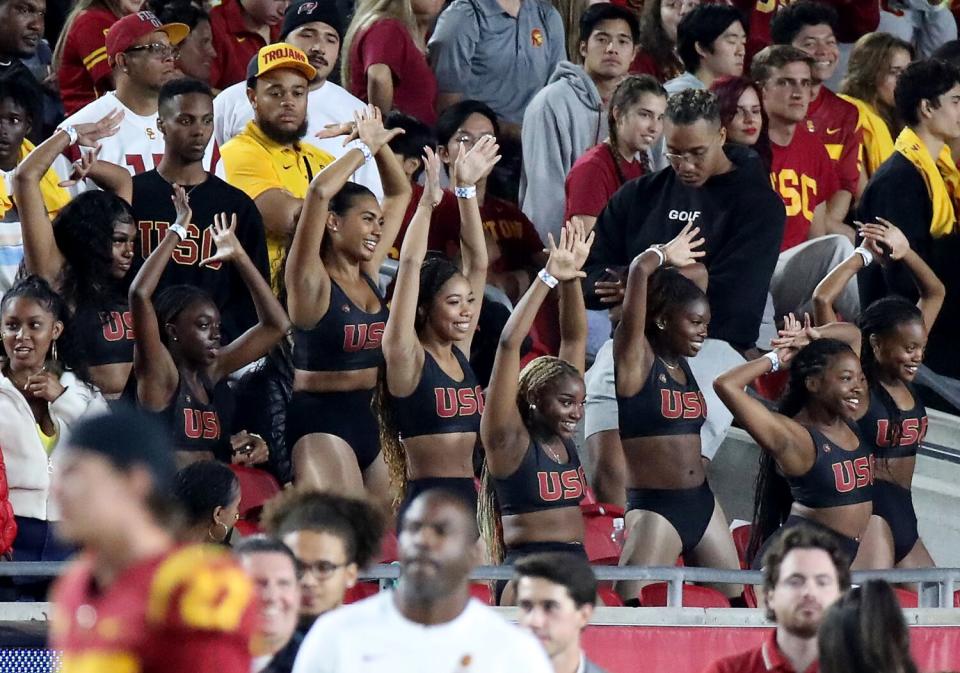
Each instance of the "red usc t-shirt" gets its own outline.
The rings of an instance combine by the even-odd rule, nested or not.
[[[812,125],[812,129],[820,138],[837,169],[840,188],[855,195],[857,191],[862,163],[862,133],[859,128],[859,112],[855,106],[836,95],[825,86],[821,86],[819,94],[809,105],[807,119]]]
[[[566,204],[564,221],[575,215],[598,216],[616,191],[627,181],[640,177],[646,172],[642,161],[627,162],[618,157],[618,162],[614,164],[614,153],[608,143],[601,143],[587,150],[573,165],[565,181]]]
[[[77,16],[66,37],[60,66],[58,72],[58,79],[62,101],[67,115],[73,114],[105,92],[111,72],[106,51],[105,36],[108,29],[118,20],[111,11],[94,6]]]
[[[62,652],[61,673],[86,673],[90,671],[128,671],[138,673],[250,673],[252,640],[257,614],[257,601],[253,585],[226,550],[206,545],[192,545],[175,549],[159,557],[144,561],[123,571],[105,591],[98,591],[94,585],[91,558],[80,558],[56,583],[53,592],[54,610],[51,629],[51,647]]]
[[[819,204],[828,200],[840,187],[835,167],[819,138],[808,127],[807,123],[803,122],[797,125],[790,144],[784,147],[772,142],[771,181],[773,190],[780,195],[786,208],[786,222],[781,252],[802,243],[807,239],[814,211]]]

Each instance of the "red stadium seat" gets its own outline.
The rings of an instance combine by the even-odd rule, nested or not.
[[[779,400],[786,387],[789,377],[789,373],[786,369],[775,373],[767,373],[757,378],[753,383],[754,389],[765,399],[771,401],[775,401]]]
[[[731,607],[729,600],[726,596],[717,590],[702,586],[686,584],[683,588],[682,607],[719,608],[727,608]],[[642,587],[639,596],[640,605],[644,607],[662,607],[667,605],[668,583],[656,583]]]
[[[600,565],[618,565],[622,549],[613,541],[613,519],[623,518],[623,510],[615,506],[600,503],[592,504],[581,503],[581,512],[584,518],[585,531],[584,544],[588,558],[591,564]]]
[[[956,590],[954,594],[954,607],[956,608],[960,608],[960,590]]]
[[[493,595],[489,583],[485,582],[472,582],[469,589],[470,595],[486,605],[493,605]]]
[[[613,607],[623,607],[624,605],[622,599],[613,588],[602,585],[598,587],[598,597],[604,606]]]
[[[363,581],[356,584],[345,592],[344,597],[344,604],[350,604],[364,599],[379,593],[379,583],[375,581]]]
[[[907,590],[899,587],[895,587],[894,592],[901,608],[907,609],[918,608],[919,606],[919,601],[918,594],[914,591]]]
[[[383,564],[388,564],[398,560],[397,537],[393,530],[387,530],[381,541],[381,545],[379,555],[377,562]]]
[[[270,499],[281,491],[281,487],[273,476],[265,471],[255,468],[237,465],[229,465],[240,483],[241,497],[239,508],[240,520],[253,526],[252,533],[260,531],[259,518],[263,505]],[[238,522],[238,531],[245,535],[252,534],[244,531],[248,526],[240,527]]]
[[[731,533],[738,555],[740,563],[742,569],[749,569],[750,567],[746,559],[746,555],[752,528],[751,524],[745,524],[732,529]]]
[[[746,585],[744,588],[743,597],[747,608],[757,608],[758,604],[755,587],[752,585]]]

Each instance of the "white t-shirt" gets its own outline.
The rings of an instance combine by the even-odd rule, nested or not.
[[[552,667],[541,645],[532,636],[504,620],[491,609],[472,599],[461,614],[449,623],[426,627],[407,620],[394,605],[394,591],[384,591],[355,604],[340,608],[320,618],[309,631],[297,655],[293,673],[458,673],[552,673]]]
[[[309,92],[307,114],[308,128],[304,140],[338,158],[345,154],[350,148],[342,147],[343,138],[317,139],[314,134],[323,129],[325,125],[353,120],[353,111],[365,109],[364,103],[341,87],[331,82],[325,82],[322,86]],[[222,147],[226,142],[242,131],[249,121],[253,120],[254,114],[246,93],[246,82],[242,81],[223,90],[214,100],[214,139],[218,147]],[[371,161],[359,169],[351,179],[372,191],[378,200],[383,200],[383,191],[380,176],[375,162]]]

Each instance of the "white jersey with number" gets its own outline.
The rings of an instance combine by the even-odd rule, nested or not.
[[[296,658],[293,673],[540,673],[552,673],[553,669],[541,645],[529,634],[504,620],[490,608],[471,598],[460,615],[448,623],[426,626],[409,621],[395,608],[393,591],[382,591],[371,598],[340,608],[319,618],[307,634]]]
[[[307,113],[308,128],[304,140],[338,158],[345,154],[350,148],[344,148],[342,137],[323,139],[316,138],[315,134],[329,124],[352,121],[354,111],[365,109],[365,104],[340,86],[328,81],[308,94]],[[214,100],[214,139],[218,147],[222,147],[226,142],[242,131],[249,121],[253,120],[254,114],[246,92],[246,82],[242,81],[223,90]],[[354,173],[351,180],[369,188],[380,202],[383,197],[381,179],[375,162],[370,161]]]

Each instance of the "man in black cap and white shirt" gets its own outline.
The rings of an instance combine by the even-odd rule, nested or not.
[[[334,4],[320,0],[301,0],[291,4],[286,11],[279,41],[290,43],[305,52],[311,65],[316,69],[316,77],[310,82],[307,107],[308,128],[305,140],[338,158],[351,148],[342,146],[343,137],[320,139],[315,134],[327,125],[352,121],[354,112],[365,109],[365,103],[328,79],[338,60],[343,30],[343,21]],[[219,148],[241,131],[254,116],[246,91],[248,83],[240,82],[223,90],[214,100],[214,141]],[[379,174],[374,163],[369,162],[354,174],[352,180],[369,188],[379,200],[384,196]]]

